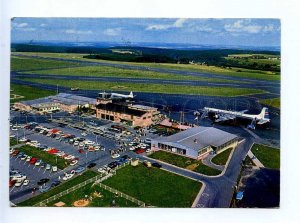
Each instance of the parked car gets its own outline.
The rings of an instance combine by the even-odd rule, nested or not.
[[[80,173],[84,171],[85,169],[85,167],[80,167],[75,170],[76,173]]]
[[[29,180],[27,179],[25,179],[23,183],[23,186],[27,186],[29,184]]]
[[[96,166],[96,163],[91,163],[87,165],[87,168],[92,168]]]
[[[49,182],[50,179],[46,178],[42,178],[44,179],[40,179],[37,183],[38,185],[42,185],[48,182]]]
[[[151,167],[152,166],[151,162],[150,162],[146,160],[144,160],[143,163],[146,167]]]
[[[16,181],[15,186],[18,187],[19,187],[23,184],[24,180],[22,179],[20,179]]]
[[[33,165],[37,162],[38,159],[34,157],[30,159],[29,163]]]
[[[71,161],[70,164],[72,166],[76,165],[78,162],[79,161],[75,159]]]
[[[163,166],[160,164],[155,162],[151,164],[153,165],[152,166],[157,168],[161,168]]]
[[[52,172],[57,172],[58,168],[57,166],[52,166]]]
[[[119,157],[121,156],[117,153],[114,153],[111,157],[114,159]]]
[[[41,193],[46,192],[52,187],[49,185],[45,185],[47,186],[41,187],[40,186],[39,190]]]
[[[10,180],[9,183],[9,187],[13,187],[17,181],[18,180]]]
[[[134,151],[136,152],[134,153],[139,154],[144,153],[146,151],[143,149],[138,149]]]
[[[51,165],[50,164],[46,164],[46,170],[51,170]]]
[[[61,185],[61,181],[58,180],[54,181],[51,185],[51,187],[54,187],[59,185],[60,183]]]

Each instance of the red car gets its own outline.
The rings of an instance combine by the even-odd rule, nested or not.
[[[145,150],[140,148],[141,149],[137,149],[135,152],[136,154],[140,154],[145,152]]]
[[[33,157],[33,158],[30,159],[29,163],[31,164],[35,164],[36,163],[38,159]]]
[[[15,180],[10,180],[9,183],[9,187],[13,187],[17,181]]]
[[[16,150],[10,155],[14,156],[18,155],[20,151],[18,150]]]
[[[79,149],[78,152],[82,154],[82,153],[86,152],[82,149]]]

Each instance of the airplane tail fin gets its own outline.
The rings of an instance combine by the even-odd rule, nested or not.
[[[269,113],[268,108],[264,107],[263,106],[262,112],[261,110],[260,116],[265,119],[269,119],[270,117],[269,118]]]
[[[132,90],[129,95],[129,97],[133,98],[134,96]]]

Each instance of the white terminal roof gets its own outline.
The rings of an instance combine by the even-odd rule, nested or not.
[[[213,127],[204,127],[200,126],[202,127],[197,127],[191,128],[173,135],[156,140],[153,141],[155,141],[179,148],[192,149],[198,151],[208,146],[218,147],[233,139],[237,138],[237,136],[233,134],[217,129]]]

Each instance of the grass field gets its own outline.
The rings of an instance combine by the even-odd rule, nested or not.
[[[47,192],[43,193],[29,199],[18,204],[16,205],[19,206],[32,206],[37,203],[43,201],[48,198],[68,189],[74,186],[91,178],[97,175],[97,173],[89,170],[87,170],[80,175],[64,183],[55,187]]]
[[[218,165],[225,165],[233,148],[229,148],[213,157],[211,161],[215,164]]]
[[[279,169],[280,167],[280,149],[273,148],[268,146],[258,144],[254,144],[252,148],[251,149],[252,152],[257,158],[265,167],[275,169]]]
[[[212,176],[218,175],[222,172],[220,170],[214,169],[210,167],[205,165],[200,161],[196,160],[186,157],[178,155],[163,151],[157,151],[148,156],[150,157],[167,163],[169,163],[176,166],[194,171],[205,175]]]
[[[198,95],[219,96],[227,97],[236,96],[249,95],[254,94],[265,93],[265,91],[256,89],[242,88],[216,87],[195,86],[191,86],[187,87],[183,85],[163,84],[135,83],[113,82],[99,82],[91,81],[63,80],[59,80],[59,86],[72,87],[79,87],[80,89],[97,90],[108,90],[115,91],[113,90],[125,91],[157,93],[174,94]],[[57,80],[52,80],[24,78],[23,80],[27,80],[32,82],[44,84],[50,84],[55,85],[58,83]]]
[[[59,169],[63,169],[69,165],[69,161],[68,161],[64,159],[48,153],[32,146],[25,145],[17,149],[19,150],[30,156],[35,157],[42,160],[47,163],[51,165],[57,166]]]
[[[120,64],[120,63],[138,66],[142,66],[158,68],[164,68],[178,70],[183,70],[199,72],[210,73],[214,73],[222,75],[233,76],[247,78],[264,80],[279,81],[280,77],[279,73],[273,72],[264,71],[247,69],[235,68],[225,68],[212,66],[200,65],[183,64],[155,63],[146,63],[124,62],[108,61],[104,60],[90,59],[82,58],[85,54],[69,54],[63,53],[65,54],[55,53],[27,53],[29,52],[23,53],[21,54],[28,55],[40,56],[52,58],[57,58],[74,59],[84,61],[88,61],[99,62],[101,61],[113,63]]]
[[[274,98],[272,99],[266,99],[258,101],[260,102],[260,103],[265,105],[274,107],[280,109],[280,98]]]
[[[117,174],[107,180],[103,181],[103,183],[118,190],[136,198],[144,202],[148,205],[159,207],[190,207],[201,188],[202,184],[187,178],[156,168],[148,168],[142,165],[134,167],[132,166],[127,166],[117,171]]]
[[[75,62],[64,61],[50,60],[40,59],[23,57],[13,56],[11,58],[11,70],[14,71],[19,71],[32,70],[39,69],[56,68],[72,66],[77,66],[81,63]]]
[[[13,84],[11,84],[11,93],[24,96],[24,98],[18,99],[14,99],[10,100],[12,103],[25,100],[32,100],[38,98],[44,97],[55,94],[55,91],[46,90],[28,86]]]
[[[198,77],[190,75],[171,74],[167,73],[161,73],[149,71],[137,70],[124,69],[106,66],[83,66],[85,67],[61,68],[63,69],[40,70],[37,74],[45,74],[49,75],[53,74],[58,75],[83,76],[109,77],[130,78],[143,78],[152,79],[175,80],[188,80],[186,81],[193,80],[197,81],[216,82],[222,82],[239,83],[239,81],[235,81],[218,78],[212,78]],[[34,74],[38,72],[32,71],[28,72],[23,72],[29,74]]]
[[[19,144],[15,138],[10,138],[10,146],[13,146]]]
[[[97,185],[92,186],[93,182],[68,194],[63,196],[55,201],[49,203],[47,206],[54,206],[55,208],[54,204],[61,201],[65,203],[65,207],[73,207],[74,202],[81,199],[84,199],[86,194],[87,195],[93,197],[92,201],[91,201],[87,207],[111,207],[114,199],[115,203],[115,207],[137,207],[138,205],[132,202],[121,197],[117,197],[112,193],[104,189]],[[94,192],[96,192],[100,193],[102,197],[97,197],[93,196]]]

